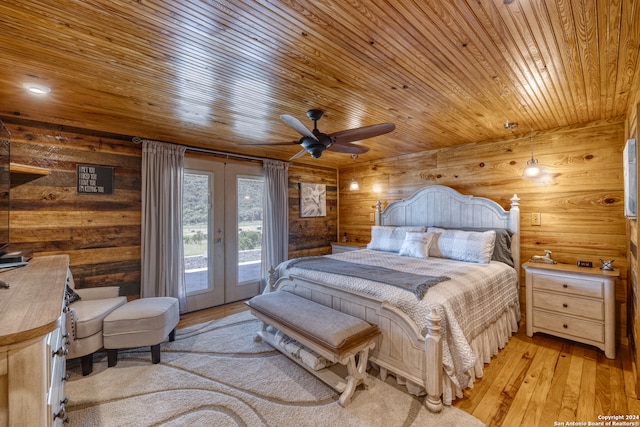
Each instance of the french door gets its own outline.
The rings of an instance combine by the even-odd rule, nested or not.
[[[260,288],[262,225],[262,198],[264,181],[262,167],[250,164],[223,162],[209,159],[185,157],[183,211],[183,231],[185,274],[188,312],[249,298],[257,294]]]

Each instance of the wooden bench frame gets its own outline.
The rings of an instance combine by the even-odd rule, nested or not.
[[[344,407],[350,403],[356,388],[361,384],[366,388],[370,388],[373,384],[366,371],[369,353],[375,346],[376,339],[381,334],[377,326],[373,325],[361,333],[351,336],[340,348],[332,347],[295,325],[288,324],[253,306],[247,301],[253,315],[263,322],[262,327],[255,337],[256,342],[262,340],[280,350],[275,334],[267,329],[269,325],[275,328],[287,336],[297,341],[326,359],[334,363],[338,363],[347,367],[347,376],[343,377],[335,372],[328,368],[315,370],[307,366],[286,351],[281,352],[287,356],[341,394],[339,400],[339,404]],[[329,311],[334,309],[325,306]]]

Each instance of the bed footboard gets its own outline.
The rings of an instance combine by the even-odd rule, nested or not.
[[[442,397],[443,372],[442,361],[442,345],[440,331],[440,316],[433,312],[428,319],[427,334],[423,337],[413,321],[404,313],[384,301],[371,296],[352,293],[327,284],[295,276],[286,277],[275,281],[272,273],[270,280],[271,291],[287,291],[361,319],[378,326],[383,335],[369,357],[372,362],[379,366],[383,375],[388,371],[425,389],[426,393],[425,405],[431,412],[438,412],[443,408]]]

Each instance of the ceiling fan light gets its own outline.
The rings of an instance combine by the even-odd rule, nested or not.
[[[349,188],[351,192],[352,191],[358,191],[359,189],[359,184],[356,178],[355,177],[351,180]]]

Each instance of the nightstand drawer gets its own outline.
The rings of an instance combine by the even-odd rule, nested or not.
[[[561,336],[570,336],[578,338],[585,339],[596,342],[604,342],[604,323],[597,322],[570,317],[537,310],[533,310],[534,314],[534,319],[533,323],[534,328],[546,330]]]
[[[604,321],[604,302],[600,299],[590,299],[561,294],[538,291],[533,291],[533,308],[542,309],[559,312],[561,314],[566,314],[579,316],[600,321]]]
[[[543,274],[537,274],[533,276],[533,289],[537,289],[553,291],[582,296],[597,298],[603,298],[603,282],[601,281],[586,279],[579,279],[570,277],[554,276]]]

